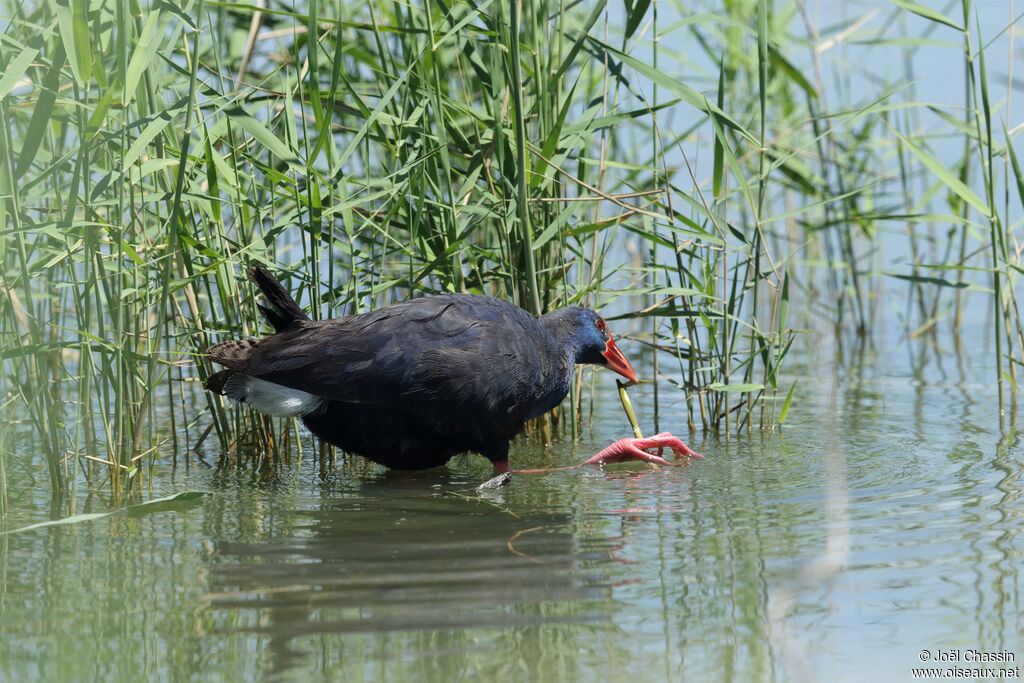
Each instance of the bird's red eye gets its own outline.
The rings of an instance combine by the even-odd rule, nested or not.
[[[597,329],[603,333],[606,329],[606,325],[604,320],[599,318],[596,323],[596,325]]]

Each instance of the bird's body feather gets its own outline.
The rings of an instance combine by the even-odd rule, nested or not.
[[[477,451],[495,461],[507,458],[508,442],[528,420],[553,408],[568,394],[574,360],[542,322],[516,306],[490,297],[467,295],[443,295],[414,299],[365,314],[319,322],[296,318],[294,301],[282,314],[279,302],[270,320],[281,332],[263,339],[224,342],[209,349],[210,358],[228,368],[229,378],[213,376],[207,385],[231,397],[239,396],[267,414],[299,414],[312,432],[347,451],[357,453],[391,467],[415,469],[440,465],[458,452]],[[264,408],[248,399],[248,395],[262,399]],[[269,390],[267,384],[294,392]],[[288,412],[281,402],[300,412]]]

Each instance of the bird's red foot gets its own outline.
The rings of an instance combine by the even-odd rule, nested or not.
[[[703,456],[690,448],[677,437],[668,432],[664,432],[651,437],[620,439],[585,461],[583,464],[592,465],[620,462],[631,459],[637,459],[656,464],[667,465],[679,464],[668,461],[662,455],[665,448],[671,449],[677,459],[683,457],[702,458]]]

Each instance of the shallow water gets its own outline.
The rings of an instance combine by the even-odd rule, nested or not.
[[[783,433],[691,441],[707,458],[679,468],[621,465],[516,478],[505,489],[479,496],[474,487],[492,474],[481,457],[456,458],[446,469],[397,476],[353,461],[323,478],[311,458],[266,477],[182,458],[175,472],[159,476],[153,495],[200,489],[211,495],[175,509],[0,536],[0,679],[9,680],[533,680],[672,681],[906,680],[923,650],[1010,651],[1021,664],[1022,450],[1012,424],[1000,431],[989,355],[956,354],[948,341],[939,357],[928,342],[908,343],[895,338],[871,352],[806,351],[797,402]],[[573,463],[627,432],[609,375],[598,374],[597,425],[580,444],[543,447],[520,440],[512,451],[519,467]],[[9,463],[16,514],[8,529],[48,518],[47,502],[28,481],[29,470]],[[683,407],[663,390],[661,426],[683,434]],[[652,424],[648,387],[633,392],[645,427]]]

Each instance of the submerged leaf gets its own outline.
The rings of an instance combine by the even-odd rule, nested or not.
[[[133,517],[163,511],[183,509],[183,503],[194,501],[208,494],[200,491],[184,491],[173,495],[160,498],[108,512],[79,514],[59,519],[28,525],[17,529],[1,532],[0,535],[9,535],[43,528],[69,525],[92,521],[122,514]]]

